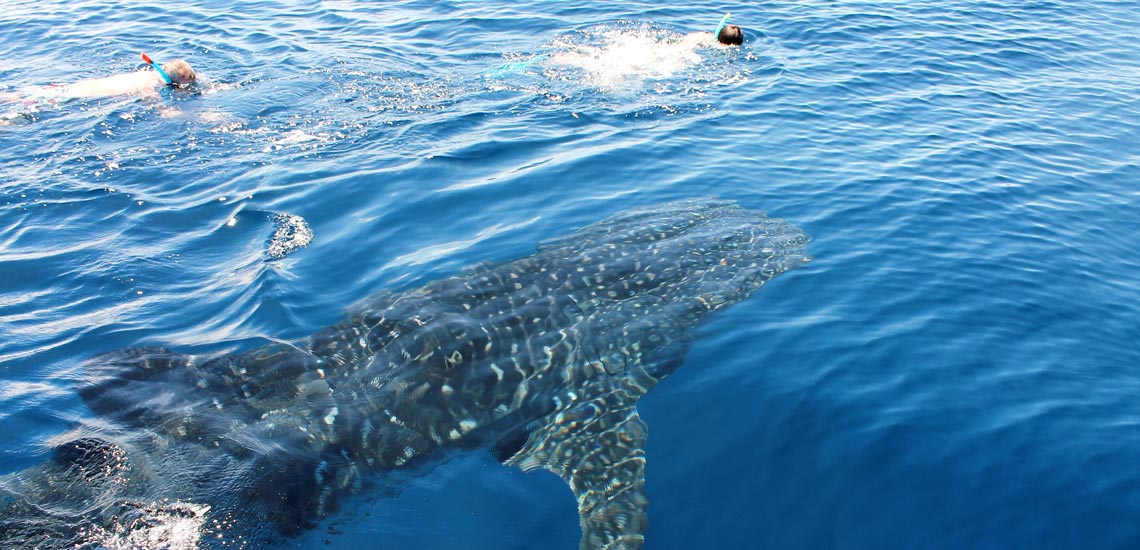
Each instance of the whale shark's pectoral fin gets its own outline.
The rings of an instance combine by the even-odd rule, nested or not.
[[[621,391],[615,391],[571,409],[553,414],[548,423],[532,433],[524,448],[505,462],[527,471],[543,468],[553,471],[566,481],[577,498],[582,532],[580,549],[638,549],[642,547],[647,526],[647,499],[644,486],[645,461],[644,444],[647,431],[635,408],[637,396]]]

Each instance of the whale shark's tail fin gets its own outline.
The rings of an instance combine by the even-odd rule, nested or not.
[[[523,449],[505,462],[527,471],[543,468],[554,472],[566,481],[577,499],[582,531],[581,549],[601,548],[629,550],[642,548],[647,523],[647,498],[644,487],[646,426],[639,416],[635,406],[640,393],[621,388],[562,412],[552,414],[547,424],[532,433]]]

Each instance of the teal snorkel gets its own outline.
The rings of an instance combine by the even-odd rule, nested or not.
[[[144,61],[155,69],[164,80],[167,85],[172,85],[173,83],[169,76],[165,72],[157,63],[155,63],[145,52],[141,54]]]
[[[720,33],[724,28],[731,17],[731,13],[726,13],[720,21],[714,33],[714,39],[719,40]]]

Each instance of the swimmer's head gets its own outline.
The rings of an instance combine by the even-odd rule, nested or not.
[[[743,33],[739,26],[731,24],[727,24],[721,29],[716,38],[719,43],[726,45],[741,45],[743,41]]]
[[[172,84],[183,86],[193,83],[196,79],[196,74],[187,62],[181,59],[175,59],[163,65],[163,70],[170,79]]]

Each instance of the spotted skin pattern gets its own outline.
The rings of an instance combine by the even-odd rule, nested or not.
[[[445,450],[491,447],[505,463],[527,470],[547,469],[564,478],[578,500],[583,549],[640,549],[647,526],[644,445],[647,429],[637,414],[636,400],[681,364],[694,328],[712,312],[743,300],[775,276],[806,262],[807,235],[787,222],[717,199],[694,199],[629,210],[540,245],[538,253],[516,261],[477,267],[416,289],[377,295],[341,322],[299,342],[277,344],[232,355],[206,358],[153,349],[120,351],[93,359],[80,394],[100,421],[76,430],[76,438],[58,447],[54,460],[8,477],[0,487],[0,540],[63,548],[171,519],[199,518],[204,545],[229,548],[256,547],[275,536],[296,534],[333,512],[343,495],[364,490],[375,472],[413,469],[440,457]]]

